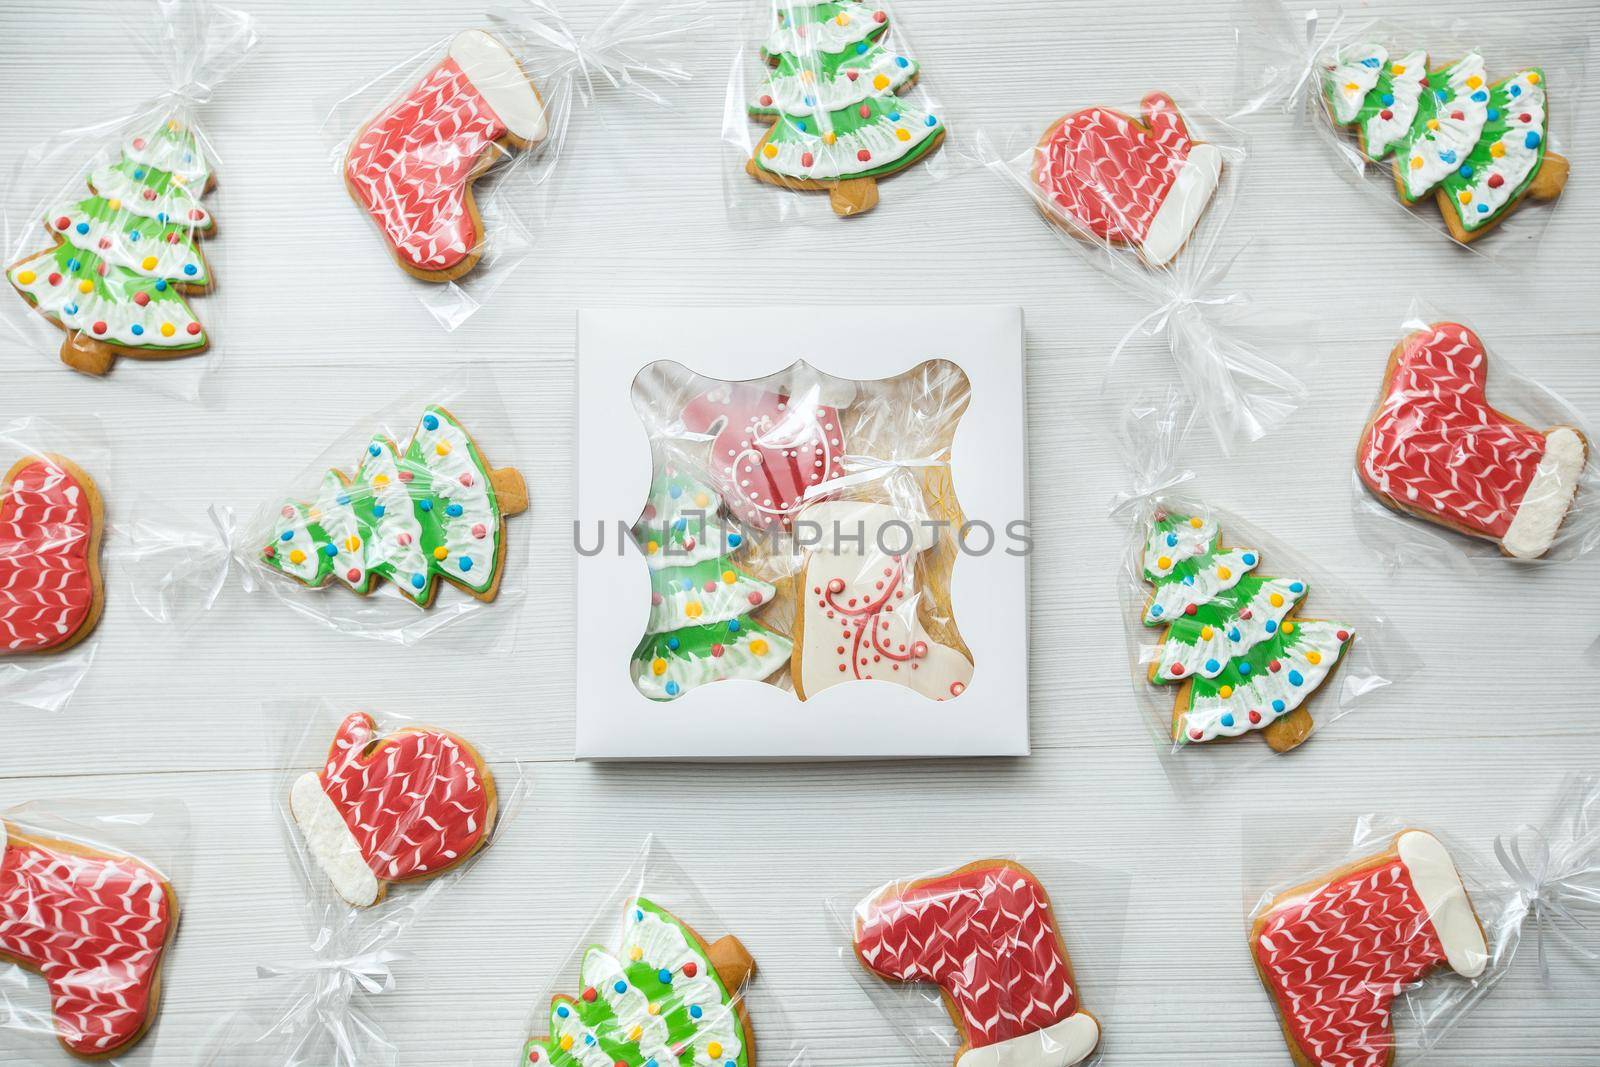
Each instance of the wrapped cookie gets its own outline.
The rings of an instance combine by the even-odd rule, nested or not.
[[[151,1034],[160,1013],[163,971],[179,928],[180,888],[187,880],[188,812],[180,803],[149,804],[83,800],[28,803],[0,812],[0,963],[10,966],[8,980],[0,990],[0,1025],[9,1053],[37,1052],[45,1062],[59,1058],[58,1049],[85,1059],[115,1058],[116,1063],[154,1063],[162,1046],[158,1034]]]
[[[1414,306],[1381,372],[1377,400],[1358,438],[1355,469],[1357,517],[1363,537],[1392,568],[1420,560],[1454,567],[1468,561],[1486,565],[1499,558],[1522,562],[1576,558],[1600,544],[1600,483],[1592,450],[1594,438],[1583,417],[1562,397],[1517,371],[1515,339],[1491,347],[1473,328],[1420,303]]]
[[[1600,910],[1600,783],[1591,776],[1573,776],[1564,786],[1554,813],[1541,827],[1524,826],[1487,842],[1463,841],[1390,816],[1362,816],[1342,842],[1332,837],[1324,848],[1299,845],[1300,856],[1283,859],[1284,839],[1247,841],[1247,884],[1267,884],[1248,914],[1248,943],[1253,963],[1279,1020],[1292,1060],[1307,1067],[1382,1066],[1417,1062],[1503,981],[1532,962],[1513,965],[1527,935],[1534,937],[1538,971],[1549,985],[1553,966],[1590,983],[1597,977],[1594,955],[1572,938],[1586,916]]]
[[[139,4],[120,10],[127,21],[118,35],[116,19],[72,28],[73,45],[91,50],[126,50],[130,38],[148,49],[169,80],[165,91],[151,101],[117,100],[118,116],[91,127],[62,132],[31,152],[3,221],[7,280],[14,291],[0,302],[9,321],[41,353],[58,353],[61,361],[80,373],[102,377],[121,361],[144,365],[132,374],[164,391],[192,397],[207,366],[214,363],[213,342],[224,314],[213,288],[226,273],[219,254],[223,243],[214,239],[223,210],[217,190],[220,166],[216,148],[197,123],[216,86],[256,43],[251,16],[202,0]]]

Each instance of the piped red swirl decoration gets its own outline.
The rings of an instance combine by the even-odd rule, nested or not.
[[[0,958],[14,960],[38,972],[46,980],[58,1038],[67,1049],[82,1056],[109,1056],[137,1039],[148,1026],[156,1007],[157,980],[162,959],[177,920],[166,882],[147,866],[131,858],[82,853],[66,843],[38,840],[12,832],[0,822]]]
[[[1406,338],[1393,358],[1378,409],[1360,443],[1358,469],[1362,481],[1375,492],[1407,507],[1496,539],[1504,537],[1529,488],[1546,448],[1545,435],[1494,410],[1486,400],[1487,354],[1477,334],[1458,323],[1439,323]]]
[[[407,728],[375,741],[375,720],[363,712],[347,716],[334,739],[327,763],[318,775],[324,790],[356,840],[364,860],[377,877],[389,883],[436,873],[469,856],[484,840],[493,822],[492,794],[476,755],[454,735],[426,728]]]
[[[825,589],[818,587],[813,590],[841,627],[841,640],[848,641],[848,664],[853,676],[859,679],[873,677],[871,665],[887,659],[892,664],[907,663],[927,657],[927,642],[918,640],[909,646],[884,644],[881,633],[892,625],[882,615],[895,611],[895,601],[905,600],[905,557],[896,554],[875,581],[873,591],[859,596],[844,597],[847,583],[841,578],[833,578]],[[842,647],[839,654],[846,654]]]
[[[89,617],[96,595],[92,554],[96,532],[91,496],[70,471],[46,458],[36,458],[17,466],[0,496],[0,653],[38,652],[63,643],[75,635]]]
[[[1144,126],[1118,111],[1098,106],[1077,111],[1052,126],[1038,148],[1034,179],[1053,203],[1096,236],[1129,243],[1142,242],[1190,152],[1193,142],[1175,103],[1165,93],[1150,93],[1141,100]]]

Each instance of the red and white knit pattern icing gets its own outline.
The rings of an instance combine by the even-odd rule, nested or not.
[[[437,872],[465,856],[480,843],[488,827],[489,797],[475,760],[457,739],[439,731],[407,729],[385,739],[370,755],[363,751],[375,737],[373,720],[363,712],[347,716],[334,740],[327,763],[318,776],[324,790],[358,844],[363,859],[379,879],[390,882]]]
[[[996,1044],[1051,1026],[1077,1013],[1076,996],[1046,893],[1023,871],[997,863],[918,883],[889,895],[872,898],[857,908],[856,945],[860,957],[873,972],[897,981],[937,983],[964,1023],[967,1038],[974,1049]]]
[[[1121,113],[1101,106],[1080,110],[1054,126],[1047,141],[1038,148],[1041,154],[1036,179],[1046,194],[1072,218],[1100,237],[1133,243],[1142,242],[1190,152],[1193,143],[1175,103],[1164,93],[1151,93],[1141,101],[1148,130]]]
[[[1397,856],[1385,864],[1338,879],[1302,901],[1281,905],[1268,919],[1257,936],[1256,955],[1282,1013],[1303,1053],[1319,1067],[1387,1067],[1394,1042],[1391,1027],[1391,1002],[1401,990],[1447,960],[1446,951],[1402,861]]]
[[[18,838],[4,843],[4,856],[0,863],[0,957],[12,958],[38,971],[47,982],[58,1037],[69,1049],[84,1056],[110,1053],[139,1036],[153,1011],[152,995],[163,953],[175,920],[163,882],[143,864],[129,858],[82,857]],[[0,841],[4,841],[5,827],[0,823]]]
[[[93,536],[93,513],[87,492],[68,471],[42,458],[18,470],[0,502],[0,653],[36,652],[60,644],[76,633],[91,610],[95,592],[91,574],[89,553]]]
[[[405,97],[390,106],[361,131],[346,158],[346,175],[351,188],[407,263],[420,270],[441,271],[460,263],[481,241],[467,206],[468,181],[493,143],[508,132],[504,124],[453,58],[444,60]]]
[[[1532,482],[1546,447],[1545,434],[1507,419],[1489,406],[1485,396],[1487,357],[1479,337],[1462,325],[1446,322],[1411,336],[1405,343],[1359,458],[1361,478],[1375,491],[1398,502],[1494,538],[1504,537]]]
[[[726,385],[710,391],[692,401],[683,412],[684,427],[693,432],[716,433],[711,452],[711,467],[727,503],[744,521],[761,528],[790,525],[807,489],[836,477],[844,443],[838,410],[827,406],[803,407],[786,395],[747,385]]]

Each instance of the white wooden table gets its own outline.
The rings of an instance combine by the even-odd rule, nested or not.
[[[1543,815],[1563,772],[1597,760],[1593,595],[1600,559],[1463,581],[1429,570],[1389,578],[1354,538],[1350,453],[1409,300],[1420,295],[1473,320],[1487,339],[1593,415],[1600,415],[1600,257],[1596,89],[1557,85],[1554,106],[1576,115],[1575,172],[1548,240],[1522,272],[1496,270],[1416,232],[1351,189],[1278,119],[1253,126],[1255,157],[1232,237],[1254,241],[1232,277],[1259,301],[1321,319],[1312,398],[1292,429],[1224,461],[1206,446],[1192,456],[1213,496],[1321,560],[1387,608],[1426,661],[1423,671],[1293,755],[1187,799],[1171,789],[1131,701],[1115,587],[1124,543],[1105,506],[1124,480],[1098,383],[1109,351],[1145,307],[1068,254],[1024,204],[981,172],[957,176],[915,206],[897,205],[892,182],[877,213],[848,225],[752,231],[725,222],[717,138],[732,32],[698,40],[680,114],[614,105],[574,136],[544,249],[464,328],[447,336],[423,312],[338,184],[317,134],[315,101],[469,22],[423,0],[356,5],[239,0],[260,18],[261,50],[219,90],[205,117],[224,158],[227,336],[201,406],[159,397],[116,375],[92,382],[4,341],[0,418],[34,413],[73,427],[99,422],[118,447],[110,507],[158,503],[175,519],[200,523],[211,502],[252,509],[368,409],[468,358],[490,361],[519,420],[521,456],[494,456],[530,471],[534,505],[515,535],[529,586],[512,655],[485,664],[459,634],[411,651],[332,634],[264,597],[232,593],[188,635],[150,624],[125,598],[108,600],[94,672],[64,713],[7,715],[0,752],[0,805],[65,796],[184,797],[193,809],[195,855],[150,1062],[185,1064],[218,1015],[256,990],[255,963],[304,959],[307,937],[273,809],[276,771],[262,702],[328,700],[437,720],[527,763],[533,800],[491,853],[411,935],[398,989],[371,1005],[410,1063],[511,1063],[540,990],[643,833],[657,830],[751,948],[821,1064],[912,1064],[913,1058],[835,960],[819,900],[902,873],[1003,851],[1127,870],[1134,888],[1119,953],[1110,923],[1068,914],[1069,940],[1082,937],[1084,1002],[1105,1022],[1107,1063],[1284,1064],[1287,1055],[1243,943],[1240,826],[1290,840],[1360,810],[1388,810],[1487,847],[1494,834]],[[880,268],[866,300],[1024,304],[1029,338],[1034,756],[1026,760],[817,766],[597,766],[572,763],[573,309],[608,303],[713,305],[775,302],[783,276],[804,274],[817,301],[862,294],[859,264]],[[965,112],[1043,123],[1075,105],[1230,84],[1233,59],[1227,7],[1171,1],[1102,6],[1041,0],[902,2],[928,81]],[[103,119],[157,84],[104,3],[64,2],[0,9],[1,163],[58,128]],[[1594,1064],[1600,1044],[1599,984],[1539,992],[1529,951],[1515,976],[1452,1037],[1437,1061],[1500,1067]],[[1519,3],[1515,16],[1585,33],[1600,28],[1590,3]],[[1459,0],[1451,16],[1503,18],[1493,0]],[[0,1063],[26,1062],[12,1035],[0,1029]],[[606,5],[573,0],[570,14],[582,26]]]

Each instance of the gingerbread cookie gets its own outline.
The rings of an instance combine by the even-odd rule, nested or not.
[[[746,164],[746,172],[758,180],[790,189],[828,192],[833,211],[843,217],[864,213],[877,205],[877,181],[926,158],[943,140],[945,129],[936,117],[898,97],[915,82],[920,69],[914,60],[888,51],[881,42],[889,27],[888,13],[856,0],[774,4],[775,27],[763,45],[763,55],[772,68],[748,111],[753,119],[772,123]]]
[[[882,503],[851,500],[827,500],[809,506],[798,515],[801,521],[815,524],[817,537],[812,543],[798,586],[801,605],[796,614],[792,675],[797,695],[804,700],[831,686],[856,679],[876,679],[904,685],[934,700],[952,699],[964,692],[973,674],[973,663],[958,651],[930,638],[918,613],[927,594],[918,590],[917,557],[934,546],[934,536],[922,517]]]
[[[1278,895],[1253,923],[1249,941],[1259,976],[1273,998],[1296,1067],[1388,1067],[1393,1061],[1392,1002],[1403,990],[1444,966],[1469,979],[1483,974],[1490,960],[1482,927],[1451,857],[1436,837],[1416,829],[1400,832],[1386,850]]]
[[[1169,95],[1155,91],[1141,100],[1142,122],[1113,109],[1096,106],[1071,113],[1050,126],[1037,145],[1032,177],[1043,196],[1044,215],[1075,235],[1113,244],[1134,247],[1152,266],[1164,266],[1183,248],[1219,185],[1223,156],[1215,146],[1192,139],[1182,116]]]
[[[1491,407],[1486,398],[1488,356],[1477,334],[1459,323],[1443,322],[1406,336],[1391,353],[1377,407],[1362,433],[1357,452],[1357,473],[1369,490],[1389,507],[1498,544],[1504,554],[1523,559],[1539,558],[1549,550],[1570,509],[1587,459],[1588,443],[1580,431],[1562,425],[1539,431]]]
[[[1493,228],[1528,197],[1546,201],[1560,195],[1569,170],[1566,158],[1548,152],[1546,89],[1542,70],[1531,68],[1489,85],[1482,56],[1473,53],[1430,73],[1427,52],[1415,51],[1393,59],[1385,46],[1365,43],[1341,50],[1324,76],[1324,96],[1335,125],[1356,127],[1362,153],[1373,162],[1392,158],[1397,192],[1408,206],[1432,194],[1453,237],[1469,243]]]
[[[856,906],[853,940],[856,957],[868,971],[888,981],[937,984],[962,1040],[954,1061],[958,1067],[1066,1067],[1086,1061],[1101,1040],[1098,1020],[1080,1007],[1072,967],[1047,893],[1030,871],[1008,860],[981,860],[948,874],[892,886]]]
[[[123,1052],[137,1042],[154,1022],[160,999],[162,964],[178,924],[178,901],[172,886],[154,869],[132,857],[101,851],[79,843],[30,835],[0,820],[0,959],[36,972],[46,980],[57,1038],[68,1053],[87,1058],[104,1058]]]
[[[528,149],[548,135],[546,111],[538,92],[506,45],[491,34],[474,28],[455,36],[444,59],[399,99],[388,105],[357,132],[344,159],[344,180],[351,197],[373,218],[401,269],[424,281],[448,283],[475,268],[485,249],[484,229],[472,186],[509,148]]]
[[[1172,718],[1172,737],[1182,745],[1261,730],[1273,749],[1285,752],[1303,742],[1312,730],[1311,716],[1301,705],[1328,679],[1355,637],[1346,624],[1292,617],[1309,591],[1304,580],[1253,575],[1260,558],[1256,549],[1224,548],[1217,524],[1210,519],[1156,512],[1142,556],[1142,577],[1155,589],[1141,616],[1145,626],[1167,628],[1147,673],[1151,684],[1178,686]]]
[[[534,1037],[524,1046],[522,1062],[536,1067],[589,1067],[598,1063],[666,1067],[682,1064],[697,1067],[748,1067],[755,1063],[753,1030],[743,1003],[744,988],[755,972],[755,963],[738,939],[728,934],[710,945],[683,921],[649,900],[638,898],[628,904],[620,940],[615,946],[590,946],[581,961],[581,996],[552,998],[548,1036]]]
[[[402,450],[385,437],[374,437],[353,476],[337,469],[327,473],[313,502],[285,502],[278,513],[271,542],[259,554],[265,564],[310,587],[319,588],[335,581],[364,596],[381,580],[387,580],[418,605],[427,607],[434,601],[440,577],[484,602],[497,596],[505,560],[504,520],[525,510],[528,502],[525,481],[515,468],[491,468],[472,437],[446,409],[437,405],[427,408],[410,442]]]
[[[90,196],[50,212],[43,222],[57,244],[11,265],[7,276],[16,289],[40,314],[67,333],[59,355],[71,368],[90,375],[107,374],[117,356],[144,359],[165,359],[196,354],[208,348],[210,339],[185,298],[209,290],[214,281],[199,241],[216,233],[216,220],[199,202],[215,184],[215,176],[192,130],[173,120],[129,138],[122,144],[120,162],[94,170],[88,180]]]
[[[87,637],[100,619],[104,593],[99,560],[104,521],[104,506],[95,483],[86,472],[62,456],[43,454],[18,459],[0,482],[0,655],[65,651]]]
[[[356,712],[342,722],[322,770],[303,774],[292,786],[289,808],[312,854],[341,898],[360,908],[381,902],[390,884],[436,877],[465,861],[488,843],[498,811],[494,776],[477,751],[461,737],[430,727],[407,727],[379,738],[372,716]]]

